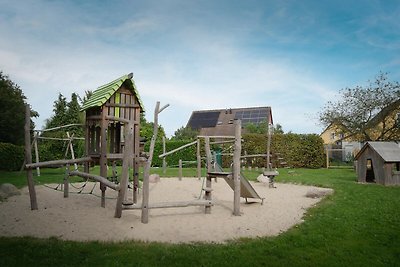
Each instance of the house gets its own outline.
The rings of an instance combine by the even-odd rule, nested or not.
[[[240,119],[242,123],[242,127],[246,127],[246,124],[252,123],[257,125],[261,123],[273,124],[271,107],[250,107],[248,108],[233,108],[209,110],[205,110],[193,111],[186,127],[189,127],[195,130],[199,130],[199,135],[212,136],[234,136],[234,128],[233,121],[236,119]]]
[[[359,152],[362,146],[362,142],[354,141],[350,138],[345,138],[345,134],[343,132],[339,127],[334,124],[330,124],[320,135],[323,140],[325,148],[326,149],[330,150],[330,158],[341,161],[351,161],[354,156]]]
[[[398,142],[367,142],[355,157],[358,182],[373,182],[384,185],[400,185],[400,148]]]

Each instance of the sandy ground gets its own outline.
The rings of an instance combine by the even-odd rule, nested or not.
[[[305,194],[311,190],[331,190],[314,187],[289,184],[276,184],[277,188],[270,188],[265,184],[256,182],[252,184],[261,197],[265,197],[264,205],[261,205],[259,199],[250,204],[241,198],[241,216],[233,216],[233,192],[223,179],[219,179],[217,183],[213,182],[213,199],[215,203],[210,214],[204,214],[204,207],[194,207],[159,209],[150,209],[149,224],[141,224],[141,210],[124,210],[121,219],[114,218],[116,192],[111,189],[107,189],[106,208],[100,208],[100,198],[87,194],[77,194],[71,193],[69,198],[63,198],[63,193],[43,186],[36,186],[39,210],[31,211],[28,190],[23,188],[20,195],[11,197],[5,202],[0,203],[0,236],[15,236],[54,237],[65,240],[87,241],[91,240],[110,241],[137,240],[175,243],[206,242],[222,243],[228,240],[244,237],[252,237],[275,236],[295,225],[301,223],[305,210],[316,204],[320,199],[307,198]],[[167,178],[155,184],[150,184],[150,203],[159,202],[193,200],[198,199],[202,186],[202,181],[195,178],[184,178],[181,182],[176,178]],[[85,193],[91,190],[94,184],[90,182],[85,188]],[[100,195],[98,186],[93,193]],[[71,188],[71,192],[78,190]]]

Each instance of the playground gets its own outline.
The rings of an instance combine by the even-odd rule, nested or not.
[[[40,161],[38,155],[38,131],[34,136],[32,144],[30,130],[30,108],[26,106],[25,127],[25,165],[28,187],[23,189],[23,193],[2,204],[1,227],[0,232],[5,236],[57,237],[61,239],[87,241],[91,240],[114,241],[132,240],[180,243],[195,242],[212,242],[217,243],[245,237],[275,236],[300,223],[306,210],[318,202],[321,197],[333,190],[288,184],[274,185],[275,176],[279,174],[276,170],[272,170],[270,163],[270,132],[268,136],[266,154],[242,155],[241,120],[233,120],[234,136],[198,136],[196,141],[159,155],[165,163],[165,157],[192,145],[197,145],[197,178],[182,178],[182,164],[180,159],[179,177],[163,179],[150,179],[154,148],[158,130],[158,115],[170,105],[161,106],[157,101],[154,113],[154,127],[148,155],[140,152],[139,119],[143,106],[133,80],[133,75],[130,73],[98,88],[84,104],[81,110],[85,112],[85,156],[80,158],[74,158],[73,139],[67,131],[68,146],[72,159]],[[65,171],[63,182],[58,185],[35,185],[33,177],[33,168],[40,176],[40,169],[55,166],[63,166]],[[250,182],[241,171],[241,160],[251,157],[265,157],[267,161],[267,168],[261,172],[258,182]],[[232,157],[231,167],[225,170],[221,167],[214,156],[210,145],[231,144],[233,151],[228,154]],[[110,180],[107,173],[111,165],[116,179],[116,160],[122,161],[122,171],[118,182]],[[99,164],[99,175],[90,172],[90,163]],[[81,185],[70,180],[75,176],[85,179]],[[206,175],[200,178],[203,158]],[[143,166],[143,182],[139,181],[140,166]],[[97,199],[89,194],[101,197],[100,206],[96,205]],[[205,157],[201,155],[200,145],[204,145]],[[32,146],[35,151],[35,163],[32,162]],[[28,212],[27,205],[30,201],[32,211]],[[78,164],[83,164],[83,171],[78,169]],[[91,187],[90,194],[83,192]],[[56,127],[63,130],[67,125]]]
[[[204,207],[193,206],[184,208],[152,209],[149,215],[149,223],[143,224],[140,220],[140,209],[126,213],[119,219],[114,219],[115,205],[115,200],[106,202],[105,208],[98,206],[98,197],[88,194],[74,194],[67,198],[63,198],[63,193],[43,186],[35,186],[39,196],[38,203],[40,209],[33,211],[28,210],[29,194],[26,186],[21,191],[21,195],[12,197],[6,202],[1,203],[0,230],[3,236],[29,236],[45,238],[54,237],[65,240],[89,241],[93,240],[110,241],[119,241],[130,240],[175,243],[205,242],[220,243],[230,240],[246,237],[252,238],[256,237],[275,236],[302,222],[302,218],[307,209],[319,202],[322,198],[315,198],[305,197],[308,192],[317,190],[326,191],[322,188],[289,184],[278,184],[277,188],[271,189],[265,184],[257,182],[251,183],[259,195],[267,197],[263,206],[258,200],[247,204],[243,198],[240,204],[241,216],[232,215],[233,203],[233,191],[223,179],[213,183],[213,199],[214,203],[211,214],[204,214]],[[195,178],[161,178],[160,182],[150,184],[150,193],[154,202],[162,202],[195,200],[199,197],[202,181]],[[106,198],[116,198],[118,192],[111,190],[106,190]],[[100,195],[101,191],[98,183],[93,193]],[[85,187],[92,189],[93,182]],[[75,183],[76,188],[81,184]]]

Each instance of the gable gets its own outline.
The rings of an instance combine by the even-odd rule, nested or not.
[[[367,142],[361,150],[356,156],[355,158],[356,160],[364,153],[367,148],[368,147],[369,147],[373,150],[386,162],[400,162],[400,148],[398,143],[394,142]]]

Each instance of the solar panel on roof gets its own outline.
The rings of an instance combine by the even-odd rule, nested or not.
[[[244,110],[236,112],[235,115],[235,119],[238,119],[242,120],[242,124],[251,123],[258,124],[262,122],[266,122],[267,120],[268,113],[266,108],[260,108],[258,109]]]
[[[210,112],[199,112],[193,113],[191,118],[187,125],[193,129],[197,129],[209,127],[215,127],[217,123],[220,113],[221,112],[216,111],[212,111]]]

